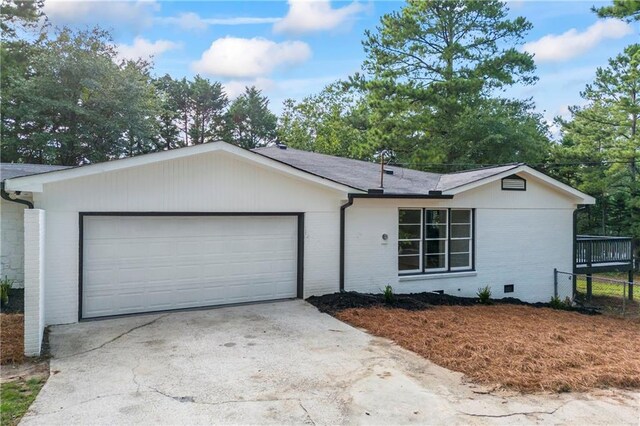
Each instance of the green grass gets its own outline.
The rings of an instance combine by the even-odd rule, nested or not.
[[[43,377],[38,378],[32,378],[25,381],[21,380],[0,384],[0,423],[2,426],[17,425],[20,420],[35,399],[47,379]]]
[[[616,283],[608,281],[598,280],[598,278],[594,276],[592,283],[592,292],[593,296],[606,296],[622,298],[623,296],[624,287],[622,283]],[[578,293],[586,294],[587,285],[585,278],[578,278],[576,284]],[[636,289],[634,285],[634,290]]]

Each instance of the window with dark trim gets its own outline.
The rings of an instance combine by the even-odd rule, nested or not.
[[[474,213],[473,209],[419,208],[404,208],[399,210],[398,239],[398,268],[400,274],[431,273],[466,271],[474,269]]]

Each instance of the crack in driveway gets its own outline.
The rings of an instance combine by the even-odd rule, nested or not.
[[[458,410],[458,413],[462,415],[474,417],[495,418],[502,418],[515,416],[522,415],[551,415],[555,414],[558,410],[566,405],[569,401],[560,405],[554,409],[550,411],[527,411],[504,414],[496,415],[498,414],[488,414],[470,413]]]
[[[55,358],[58,359],[65,359],[76,356],[81,355],[101,349],[106,346],[129,334],[134,331],[153,324],[163,318],[169,315],[171,315],[167,313],[156,318],[148,322],[134,327],[126,331],[103,343],[96,347],[75,353]]]

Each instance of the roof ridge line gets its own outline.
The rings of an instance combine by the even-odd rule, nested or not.
[[[471,169],[463,170],[455,172],[443,174],[446,175],[452,175],[470,172],[489,169],[494,168],[510,166],[517,166],[526,165],[526,163],[518,162],[511,162],[513,163],[495,164],[497,165],[484,166]]]

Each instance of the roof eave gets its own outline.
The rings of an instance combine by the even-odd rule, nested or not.
[[[214,142],[197,146],[165,151],[85,166],[48,172],[35,175],[19,177],[5,180],[6,189],[12,191],[43,192],[45,184],[51,183],[134,167],[153,163],[187,157],[199,154],[220,151],[224,151],[266,167],[270,167],[289,175],[327,187],[345,194],[355,191],[365,192],[361,189],[349,186],[306,171],[249,150],[244,149],[224,142]]]
[[[524,164],[515,167],[496,174],[485,177],[476,181],[443,191],[443,194],[449,194],[454,195],[471,190],[478,187],[514,174],[522,172],[526,173],[565,193],[576,200],[577,204],[595,204],[595,198],[559,181]]]
[[[359,193],[353,194],[349,194],[350,199],[358,198],[379,199],[453,199],[455,195],[449,194],[427,194],[405,193]]]

